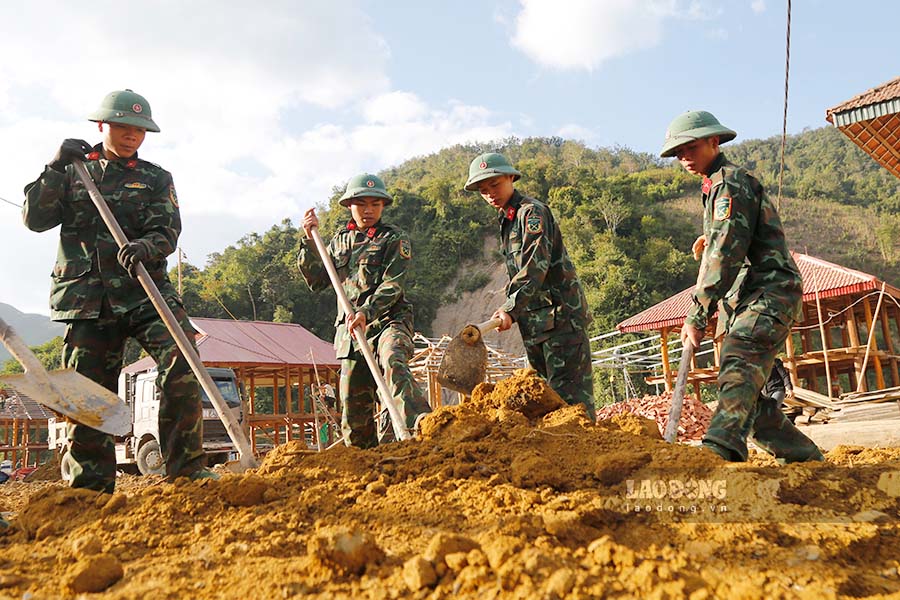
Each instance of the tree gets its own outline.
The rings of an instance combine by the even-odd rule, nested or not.
[[[62,368],[62,356],[63,338],[58,336],[43,344],[31,348],[32,351],[47,371],[56,370]],[[22,373],[25,371],[20,364],[14,357],[6,361],[0,371],[0,375]]]

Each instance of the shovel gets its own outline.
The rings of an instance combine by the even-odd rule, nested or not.
[[[466,325],[457,336],[450,341],[441,361],[437,375],[438,381],[442,386],[468,396],[472,393],[476,385],[483,382],[486,374],[487,356],[487,349],[483,340],[483,333],[496,328],[501,324],[500,319],[495,318],[477,325],[473,324]]]
[[[686,385],[688,372],[689,372],[695,349],[691,341],[686,339],[684,344],[678,373],[676,381],[664,436],[664,440],[669,443],[674,443],[677,437],[677,429],[680,421],[683,405],[683,401]]]
[[[222,421],[229,436],[240,455],[240,468],[247,469],[259,466],[253,454],[247,438],[200,359],[199,355],[192,345],[143,264],[139,262],[136,267],[137,279],[141,284],[182,354],[184,356]],[[72,163],[75,171],[88,192],[101,217],[120,248],[129,242],[128,240],[90,176],[82,161],[76,159]]]
[[[383,405],[387,408],[397,440],[401,441],[410,439],[410,434],[402,418],[399,410],[377,363],[364,331],[360,326],[352,331],[376,383]],[[337,296],[340,305],[343,311],[348,317],[355,312],[346,295],[337,272],[318,231],[317,226],[311,229],[312,238]]]
[[[9,387],[60,414],[98,430],[114,435],[124,435],[131,430],[131,414],[126,404],[114,393],[72,369],[47,372],[41,363],[11,327],[0,318],[0,341],[21,364],[25,373],[0,377],[0,383]]]

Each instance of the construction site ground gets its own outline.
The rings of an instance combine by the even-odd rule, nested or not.
[[[440,409],[423,422],[421,439],[363,450],[340,447],[319,454],[293,442],[272,450],[258,471],[197,482],[122,475],[114,495],[67,488],[59,480],[0,484],[0,510],[10,513],[13,527],[0,537],[0,598],[416,598],[624,598],[755,599],[900,598],[900,449],[837,445],[827,453],[827,462],[784,465],[755,452],[748,463],[727,463],[697,446],[663,443],[654,422],[626,413],[594,426],[579,407],[568,407],[536,377],[520,372],[494,386],[482,384],[468,403]]]

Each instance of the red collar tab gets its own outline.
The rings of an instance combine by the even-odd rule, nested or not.
[[[373,239],[376,233],[376,229],[374,226],[367,229],[366,234],[369,239]]]
[[[358,228],[354,220],[350,220],[346,226],[347,230],[354,231]]]
[[[87,159],[90,160],[99,160],[100,156],[100,152],[94,151],[87,154]]]
[[[133,159],[131,159],[126,162],[126,167],[132,169],[136,167],[137,165],[137,160]]]
[[[710,178],[704,176],[702,183],[701,190],[704,195],[709,194],[712,186],[712,182]]]
[[[505,219],[511,221],[515,218],[517,210],[516,207],[512,206],[508,206],[505,210]]]

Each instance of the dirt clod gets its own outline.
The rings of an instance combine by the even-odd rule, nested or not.
[[[77,562],[68,569],[65,576],[68,587],[75,593],[93,593],[103,591],[121,579],[124,575],[123,567],[115,556],[108,554],[99,554]]]
[[[438,580],[432,563],[419,556],[415,556],[407,561],[404,565],[403,572],[403,577],[406,584],[410,591],[416,592],[423,588],[432,586]]]

